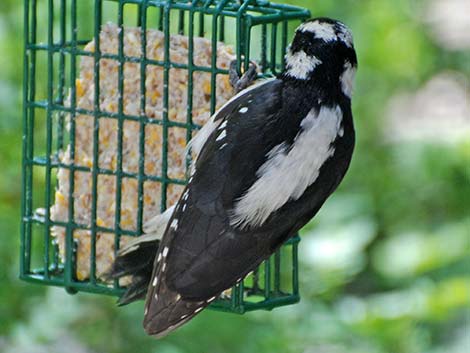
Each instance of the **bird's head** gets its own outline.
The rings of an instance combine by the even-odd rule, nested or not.
[[[296,30],[295,35],[286,55],[286,68],[283,75],[286,79],[309,81],[313,80],[317,83],[322,83],[332,89],[337,85],[346,96],[350,98],[352,94],[352,89],[354,77],[357,66],[357,59],[354,47],[352,32],[342,23],[338,21],[326,18],[316,18],[302,23]]]

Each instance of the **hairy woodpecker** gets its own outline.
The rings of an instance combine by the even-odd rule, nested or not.
[[[240,92],[217,111],[191,142],[191,149],[197,154],[188,183],[177,204],[149,222],[143,230],[147,233],[121,250],[112,270],[111,277],[116,278],[132,274],[132,283],[120,301],[122,305],[146,296],[144,326],[147,333],[157,337],[162,337],[194,317],[224,291],[240,281],[305,225],[318,211],[329,196],[338,186],[348,169],[354,148],[355,138],[351,108],[352,87],[357,64],[351,31],[341,22],[325,18],[317,18],[305,22],[298,27],[285,58],[285,70],[278,77],[258,83]]]

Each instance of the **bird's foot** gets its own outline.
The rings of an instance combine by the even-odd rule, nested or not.
[[[238,60],[233,60],[230,64],[229,72],[229,76],[230,82],[236,93],[240,92],[248,87],[256,80],[258,72],[257,73],[258,66],[252,61],[250,61],[248,69],[240,76],[238,72]]]

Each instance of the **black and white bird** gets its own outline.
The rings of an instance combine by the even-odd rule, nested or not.
[[[272,254],[287,240],[294,235],[315,215],[343,178],[350,164],[355,141],[351,102],[353,83],[357,62],[351,31],[341,22],[325,18],[317,18],[305,22],[298,27],[285,58],[285,71],[277,77],[254,85],[240,92],[216,112],[190,144],[196,157],[188,183],[177,204],[146,225],[146,234],[121,250],[114,266],[112,276],[116,278],[127,275],[133,275],[132,284],[121,299],[121,305],[141,298],[146,294],[144,328],[149,335],[161,337],[188,321],[207,306],[224,291],[240,281]]]

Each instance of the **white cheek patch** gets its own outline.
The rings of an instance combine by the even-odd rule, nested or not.
[[[286,63],[287,69],[286,74],[292,77],[303,80],[307,79],[309,75],[316,67],[322,63],[319,59],[314,56],[309,56],[303,51],[299,51],[293,54],[290,51],[286,56]]]
[[[310,32],[315,34],[315,37],[323,40],[327,42],[333,41],[337,39],[337,36],[333,25],[328,23],[321,23],[317,21],[312,22],[306,22],[299,26],[298,30],[302,32]]]
[[[352,66],[351,62],[346,62],[344,66],[344,70],[340,78],[341,87],[343,92],[347,97],[351,98],[353,93],[354,85],[354,80],[356,72],[356,68]]]
[[[259,169],[257,173],[258,179],[236,203],[232,214],[231,225],[243,228],[247,226],[261,226],[273,212],[279,209],[290,200],[296,200],[300,198],[308,187],[313,184],[318,177],[321,166],[335,153],[332,144],[337,137],[341,129],[342,115],[342,110],[338,106],[334,108],[322,107],[319,113],[313,110],[303,119],[301,126],[301,131],[288,151],[287,145],[283,143],[273,148],[267,155],[268,159]]]

